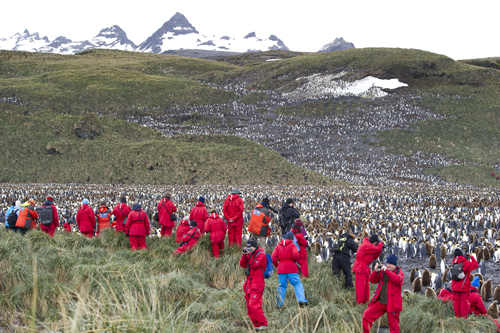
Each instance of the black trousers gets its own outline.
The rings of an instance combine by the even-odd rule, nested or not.
[[[350,261],[350,256],[346,254],[342,253],[336,253],[332,259],[332,264],[333,274],[338,276],[339,280],[340,278],[340,270],[342,270],[344,274],[345,278],[345,280],[346,288],[350,288],[353,287],[352,279],[352,275]]]

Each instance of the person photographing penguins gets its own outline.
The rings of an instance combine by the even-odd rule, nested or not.
[[[353,271],[355,274],[355,279],[356,301],[358,305],[368,302],[370,293],[369,286],[370,264],[379,257],[384,245],[384,243],[380,241],[377,235],[373,235],[369,238],[365,237],[362,243],[358,248],[356,258],[353,267]]]
[[[346,289],[353,288],[351,267],[350,260],[350,252],[356,253],[358,246],[355,234],[346,233],[340,236],[334,248],[335,255],[332,259],[332,268],[334,276],[336,275],[340,280],[340,270],[342,270],[344,274],[345,278],[345,283]]]
[[[242,251],[242,256],[240,260],[240,266],[245,269],[245,274],[247,278],[243,286],[243,291],[244,289],[247,311],[248,315],[254,326],[254,330],[264,330],[268,328],[268,323],[262,307],[262,297],[265,287],[264,271],[267,264],[267,260],[265,252],[259,247],[256,239],[250,238],[247,242],[246,247]]]
[[[370,275],[369,281],[374,284],[378,284],[374,295],[368,307],[363,313],[362,319],[363,327],[363,332],[370,332],[373,322],[386,313],[388,318],[390,333],[400,333],[400,323],[399,316],[402,309],[402,300],[401,291],[404,281],[404,274],[401,268],[397,264],[398,258],[392,254],[387,257],[385,265],[377,264],[374,271]]]
[[[450,267],[450,271],[452,276],[453,305],[456,318],[462,317],[466,319],[469,313],[470,305],[469,296],[471,288],[470,274],[474,270],[478,268],[478,263],[475,258],[468,253],[466,254],[467,258],[465,258],[462,250],[458,248],[454,250],[454,258]]]
[[[281,228],[283,236],[290,231],[296,219],[300,218],[300,213],[296,207],[293,199],[289,198],[283,203],[279,213],[280,223]]]

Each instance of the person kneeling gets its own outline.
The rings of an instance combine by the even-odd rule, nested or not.
[[[399,315],[402,310],[402,301],[401,290],[404,280],[404,274],[401,268],[397,266],[397,257],[393,255],[388,256],[386,265],[382,265],[378,264],[376,268],[371,274],[369,280],[373,284],[378,283],[376,291],[368,307],[363,313],[362,319],[363,325],[363,332],[370,332],[373,322],[387,312],[389,327],[391,333],[400,333]]]
[[[177,254],[183,253],[194,247],[201,237],[201,233],[197,227],[197,222],[193,220],[194,221],[190,221],[190,223],[191,229],[186,233],[184,235],[181,240],[180,246],[179,247],[174,253],[174,255]]]
[[[141,204],[134,204],[132,212],[129,213],[125,226],[125,232],[129,239],[132,251],[138,249],[147,249],[145,238],[150,234],[150,225],[149,220],[147,215],[141,208]]]

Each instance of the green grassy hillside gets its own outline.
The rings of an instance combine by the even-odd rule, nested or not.
[[[209,236],[205,235],[194,249],[178,257],[171,256],[177,247],[175,239],[147,238],[148,250],[130,252],[128,240],[124,234],[117,235],[106,229],[99,238],[88,239],[78,235],[59,232],[51,239],[40,231],[31,231],[25,237],[7,231],[0,226],[0,265],[2,269],[0,284],[0,330],[12,332],[133,332],[253,332],[247,313],[242,285],[245,277],[239,262],[241,254],[239,249],[226,249],[220,259],[212,259]],[[284,307],[276,309],[278,274],[267,280],[262,305],[272,332],[362,332],[361,319],[366,306],[356,306],[354,290],[346,291],[339,280],[333,277],[329,262],[317,263],[310,256],[310,278],[302,280],[309,307],[299,309],[292,286],[288,287]],[[404,296],[403,311],[400,316],[402,332],[424,333],[439,332],[495,332],[495,324],[485,317],[471,317],[467,320],[455,318],[452,305],[414,294]],[[388,325],[385,314],[374,326],[374,330]]]
[[[99,117],[103,130],[102,134],[91,139],[83,139],[77,136],[75,126],[83,118],[79,116],[63,115],[50,111],[33,111],[26,107],[23,114],[20,107],[0,103],[0,131],[1,135],[0,146],[1,153],[0,158],[0,182],[110,183],[139,184],[328,184],[340,183],[329,178],[294,165],[281,157],[278,153],[250,141],[236,137],[226,136],[185,136],[181,135],[167,139],[157,131],[110,116]]]

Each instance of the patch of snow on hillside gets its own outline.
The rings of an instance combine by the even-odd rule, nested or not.
[[[346,73],[342,73],[325,75],[316,74],[306,77],[299,78],[296,80],[306,79],[307,82],[292,92],[283,95],[291,99],[300,99],[312,97],[322,98],[348,96],[353,96],[371,98],[383,97],[389,94],[380,89],[395,89],[400,87],[409,86],[405,83],[401,82],[396,78],[388,80],[380,79],[370,76],[354,82],[348,82],[339,79]]]

